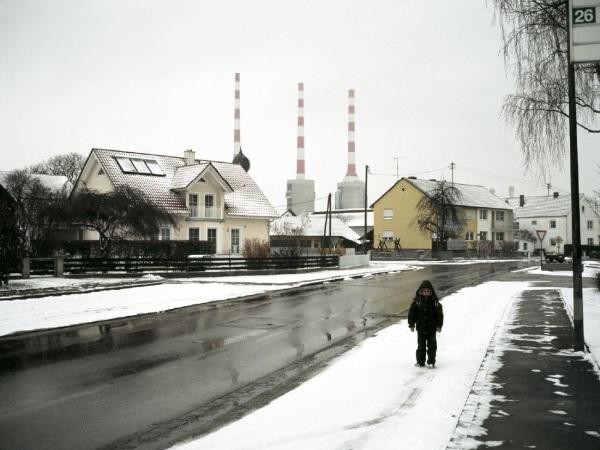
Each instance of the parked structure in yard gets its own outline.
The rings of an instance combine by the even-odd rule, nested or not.
[[[270,231],[271,250],[273,254],[284,252],[293,249],[300,255],[313,255],[320,254],[322,248],[329,244],[322,241],[325,232],[329,237],[329,223],[326,227],[326,215],[304,214],[297,216],[288,211],[278,218],[272,221]],[[355,249],[360,243],[360,236],[338,218],[332,217],[331,224],[331,247],[336,249],[339,254],[353,253],[347,249]]]
[[[457,203],[462,214],[462,222],[458,225],[460,238],[448,242],[448,250],[468,250],[488,254],[492,251],[511,249],[513,244],[512,215],[512,208],[502,200],[482,186],[455,183],[454,186],[460,193]],[[396,241],[405,250],[431,250],[434,237],[419,230],[416,223],[417,205],[423,196],[434,191],[439,182],[435,180],[424,180],[411,177],[400,179],[372,204],[374,219],[374,247],[378,248],[384,244],[387,249],[394,249]]]
[[[315,208],[315,185],[314,180],[305,179],[305,146],[304,123],[304,87],[303,83],[298,83],[298,106],[297,129],[297,149],[296,172],[296,179],[287,180],[287,189],[286,193],[287,205],[288,210],[293,211],[296,215],[313,212]]]
[[[335,194],[335,209],[364,208],[365,183],[357,175],[355,153],[356,148],[355,143],[355,94],[353,89],[348,91],[348,142],[347,146],[348,154],[348,160],[346,174],[343,180],[337,184],[337,190]]]
[[[550,196],[529,196],[509,197],[506,201],[514,211],[514,216],[520,230],[526,230],[535,236],[537,230],[545,230],[546,234],[542,243],[543,252],[554,253],[564,253],[564,245],[572,245],[572,222],[570,194],[562,194],[555,192]],[[600,218],[594,210],[593,206],[585,196],[580,195],[580,229],[582,245],[600,245]],[[537,239],[533,248],[531,243],[523,239],[517,239],[519,250],[523,252],[532,251],[540,248],[540,243]]]
[[[132,186],[147,194],[150,199],[176,215],[178,225],[161,227],[157,238],[163,240],[205,240],[215,243],[217,254],[240,254],[245,239],[269,240],[269,222],[277,213],[256,183],[240,165],[232,163],[196,159],[194,150],[186,150],[183,157],[179,157],[104,149],[92,149],[73,191],[85,188],[102,192],[109,192],[122,185]],[[98,239],[95,232],[84,230],[81,239]]]

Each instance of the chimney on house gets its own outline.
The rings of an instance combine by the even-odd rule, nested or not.
[[[508,188],[509,192],[509,196],[510,198],[514,197],[515,191],[515,187],[513,186],[509,186]]]
[[[525,205],[525,197],[524,195],[520,195],[519,198],[519,206],[522,207]]]
[[[354,89],[348,90],[348,160],[346,177],[356,177],[357,175],[356,171],[355,152],[355,96]]]
[[[241,148],[241,143],[240,120],[240,74],[235,72],[235,82],[234,105],[234,157],[240,152]]]
[[[558,198],[559,196],[559,192],[555,192],[557,191],[553,192],[553,198]]]
[[[195,152],[191,149],[186,149],[184,153],[185,165],[187,166],[196,164],[195,163]]]

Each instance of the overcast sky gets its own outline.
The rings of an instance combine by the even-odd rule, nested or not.
[[[524,171],[519,144],[499,113],[504,96],[513,89],[500,56],[500,32],[484,0],[423,2],[418,0],[256,0],[252,1],[154,0],[0,0],[0,169],[9,170],[35,163],[58,153],[77,152],[87,155],[93,147],[176,155],[191,147],[200,158],[230,161],[233,154],[233,93],[235,72],[241,72],[241,145],[252,164],[250,172],[275,207],[285,207],[286,179],[295,178],[297,82],[305,82],[306,178],[315,179],[317,198],[325,197],[345,175],[347,155],[347,89],[356,90],[356,157],[359,176],[364,179],[364,164],[370,165],[369,200],[373,201],[395,181],[397,157],[399,176],[415,174],[424,178],[450,178],[449,163],[456,162],[455,181],[494,187],[498,195],[507,195],[509,185],[515,185],[517,194],[546,194],[546,190]],[[580,135],[581,192],[600,188],[598,138]],[[569,191],[568,162],[552,171],[553,190]]]

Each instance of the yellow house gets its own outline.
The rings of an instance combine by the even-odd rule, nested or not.
[[[431,250],[432,246],[432,234],[419,230],[416,224],[417,206],[421,198],[434,190],[439,182],[435,180],[421,180],[414,177],[400,179],[372,204],[374,215],[374,248],[378,248],[384,242],[387,249],[394,249],[396,241],[405,250]],[[475,249],[487,247],[486,250],[501,249],[512,245],[512,233],[513,214],[510,205],[481,186],[454,183],[460,194],[457,204],[460,208],[463,218],[462,226],[459,232],[460,239],[453,240],[451,244],[455,249]]]

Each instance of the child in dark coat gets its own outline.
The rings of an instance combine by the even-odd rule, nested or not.
[[[431,367],[435,366],[437,348],[436,331],[440,333],[443,325],[443,308],[430,281],[424,280],[417,290],[416,295],[410,307],[408,315],[408,323],[411,330],[417,329],[418,337],[418,346],[416,352],[417,365],[421,367],[425,365],[425,358],[427,354],[427,364]]]

